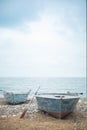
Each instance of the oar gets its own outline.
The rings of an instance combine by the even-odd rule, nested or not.
[[[31,89],[30,89],[27,94],[28,96],[31,91]]]
[[[21,118],[23,118],[25,115],[28,109],[29,108],[25,108],[23,112],[20,117]],[[40,86],[39,86],[32,99],[30,100],[29,104],[30,106],[32,102],[34,98],[34,97],[37,93],[40,88]]]

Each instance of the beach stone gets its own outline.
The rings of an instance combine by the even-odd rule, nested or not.
[[[10,117],[8,116],[14,116],[21,115],[25,108],[29,108],[28,109],[26,113],[27,118],[29,115],[29,118],[34,118],[36,114],[34,114],[38,112],[38,108],[36,100],[35,100],[31,103],[26,103],[14,105],[6,104],[7,103],[1,104],[0,105],[0,117],[6,116]],[[81,112],[82,114],[83,112],[83,117],[87,117],[87,100],[82,99],[81,98],[77,104],[76,109],[76,110]]]
[[[0,116],[3,118],[8,117],[5,115]]]

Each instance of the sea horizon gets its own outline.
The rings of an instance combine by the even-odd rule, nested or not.
[[[83,93],[83,97],[86,97],[86,78],[84,77],[0,77],[0,90],[7,91],[16,91],[18,90],[20,92],[26,92],[30,89],[32,90],[31,94],[32,96],[37,89],[39,85],[40,87],[40,92],[65,92],[69,91],[72,92]],[[0,95],[2,95],[2,92],[0,92]]]

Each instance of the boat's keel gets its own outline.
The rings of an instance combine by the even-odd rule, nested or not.
[[[65,117],[71,113],[72,113],[72,111],[68,112],[49,112],[43,111],[45,112],[52,116],[56,118],[60,118],[61,119]]]

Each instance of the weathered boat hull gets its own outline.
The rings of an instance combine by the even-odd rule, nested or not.
[[[4,94],[5,99],[7,103],[13,104],[17,104],[22,103],[26,101],[29,93],[25,93],[23,94],[19,93],[7,92],[2,93]]]
[[[37,101],[38,105],[38,109],[39,109],[46,112],[55,117],[63,118],[64,117],[70,113],[74,110],[77,103],[79,99],[79,97],[75,97],[74,95],[74,97],[70,96],[71,97],[67,96],[68,97],[64,96],[58,96],[58,98],[54,96],[48,96],[48,97],[44,95],[44,96],[39,95],[41,96],[36,96]]]
[[[63,118],[71,113],[72,112],[47,112],[48,114],[53,116],[54,117],[63,119],[61,118]]]

